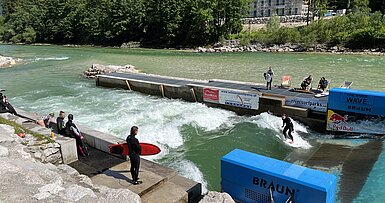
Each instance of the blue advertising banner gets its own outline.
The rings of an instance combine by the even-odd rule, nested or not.
[[[373,91],[357,90],[337,88],[332,88],[330,92],[328,100],[328,109],[337,110],[354,113],[369,115],[385,116],[385,92],[377,92]]]

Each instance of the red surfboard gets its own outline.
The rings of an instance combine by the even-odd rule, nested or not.
[[[161,152],[160,148],[158,146],[148,143],[140,143],[142,150],[140,155],[144,156],[155,155]],[[128,155],[129,151],[127,143],[123,143],[121,144],[117,144],[109,145],[109,152],[113,154]]]

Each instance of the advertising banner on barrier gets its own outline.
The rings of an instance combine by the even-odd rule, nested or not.
[[[305,108],[308,109],[321,112],[327,112],[327,101],[325,100],[316,99],[312,98],[307,98],[293,97],[291,98],[286,98],[285,105],[289,106]]]
[[[385,92],[379,92],[359,90],[343,89],[335,88],[331,89],[328,100],[328,108],[338,110],[355,113],[371,115],[385,116]]]
[[[217,103],[241,108],[252,109],[258,110],[259,108],[259,96],[258,94],[239,92],[241,91],[221,90],[209,88],[204,88],[204,93],[203,98],[205,102]]]
[[[376,134],[385,135],[385,92],[379,92],[360,90],[333,88],[330,92],[328,100],[328,110],[326,131],[344,132],[348,132],[366,134]]]
[[[240,108],[253,109],[258,110],[259,108],[259,96],[258,94],[248,93],[244,93],[236,91],[223,90],[219,90],[219,103],[231,106],[239,107]]]
[[[207,102],[218,103],[219,103],[219,90],[215,89],[208,88],[204,88],[204,91],[203,100]]]
[[[361,114],[354,113],[338,110],[334,110],[328,109],[327,120],[327,126],[326,130],[330,131],[341,132],[345,132],[365,134],[372,134],[385,135],[385,117],[377,116],[372,116]]]

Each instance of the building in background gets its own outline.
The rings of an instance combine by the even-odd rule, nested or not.
[[[283,16],[298,15],[304,15],[307,10],[307,4],[306,6],[303,0],[255,0],[251,1],[250,6],[249,17],[255,18],[258,17],[269,17],[273,15]]]

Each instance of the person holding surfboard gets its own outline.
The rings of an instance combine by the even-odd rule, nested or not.
[[[136,126],[132,126],[130,131],[130,135],[126,138],[127,146],[128,144],[129,154],[128,154],[131,164],[130,170],[134,185],[137,185],[143,182],[139,181],[138,180],[139,171],[140,163],[140,158],[141,150],[142,150],[138,140],[135,136],[137,135],[138,131],[138,127]]]
[[[269,68],[267,72],[265,73],[264,74],[265,81],[267,82],[266,89],[269,90],[269,89],[271,90],[272,81],[273,79],[274,71],[273,71],[271,66],[269,66]]]
[[[286,140],[288,136],[292,141],[289,143],[293,143],[294,141],[293,137],[291,133],[292,133],[293,130],[294,132],[294,126],[291,120],[287,115],[288,114],[283,114],[282,116],[283,124],[282,128],[284,128],[283,131],[283,133],[285,137]],[[287,132],[288,130],[288,134]]]

